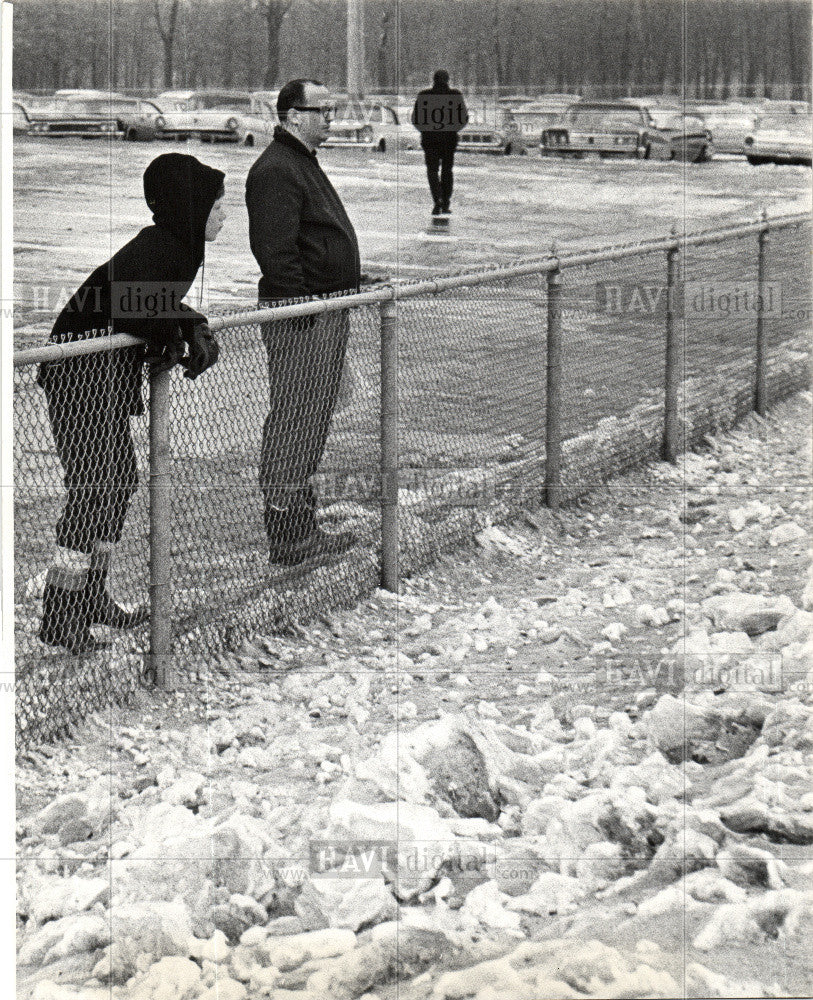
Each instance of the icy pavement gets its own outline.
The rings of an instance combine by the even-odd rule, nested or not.
[[[430,573],[407,582],[400,598],[379,591],[356,609],[336,614],[286,637],[258,638],[238,655],[201,667],[174,699],[142,697],[138,706],[97,715],[68,744],[28,754],[18,765],[19,996],[38,1000],[328,998],[527,1000],[544,997],[745,997],[810,995],[808,947],[813,920],[813,794],[810,783],[813,591],[809,553],[810,395],[804,394],[708,443],[707,451],[615,480],[557,517],[541,509],[516,524],[485,529],[472,549],[444,557]]]

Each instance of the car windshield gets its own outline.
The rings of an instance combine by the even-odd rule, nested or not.
[[[801,135],[810,133],[810,120],[807,115],[791,114],[769,114],[760,119],[758,123],[758,128],[762,129],[788,132]]]
[[[231,95],[226,95],[222,94],[198,94],[186,104],[186,110],[249,110],[252,102],[248,96],[244,97]]]
[[[90,100],[80,100],[70,99],[65,101],[63,107],[66,113],[76,116],[84,116],[104,114],[108,108],[107,102],[103,102]]]
[[[335,117],[336,121],[351,121],[366,120],[366,116],[361,105],[354,102],[337,105]]]
[[[632,108],[628,110],[624,109],[573,109],[568,114],[569,123],[579,128],[587,130],[599,130],[629,128],[638,128],[641,124],[641,116],[639,111]]]
[[[650,109],[650,114],[654,123],[658,128],[665,129],[681,129],[683,126],[683,116],[679,113],[661,111],[657,109]]]
[[[753,124],[754,118],[753,114],[738,112],[730,113],[719,111],[706,115],[706,121],[715,127],[720,128],[743,128],[747,130],[751,128]]]
[[[276,100],[258,98],[255,96],[251,102],[251,109],[253,113],[266,117],[276,117]]]
[[[131,111],[136,106],[136,102],[117,99],[110,100],[101,98],[79,100],[70,98],[65,101],[64,106],[72,115],[106,116],[123,111]]]

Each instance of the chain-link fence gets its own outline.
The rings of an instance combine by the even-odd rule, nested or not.
[[[188,671],[259,633],[279,630],[324,609],[350,604],[381,582],[388,587],[489,522],[546,501],[554,507],[637,462],[673,456],[711,432],[807,384],[806,340],[810,322],[809,220],[801,216],[595,251],[252,313],[212,320],[221,344],[220,362],[194,383],[174,371],[150,378],[148,416],[131,420],[121,394],[133,347],[98,351],[128,338],[105,338],[70,347],[71,352],[96,351],[48,366],[60,391],[43,394],[34,362],[54,357],[54,347],[15,354],[15,502],[17,723],[21,743],[50,738],[84,713],[134,690],[151,664],[153,680],[168,684],[171,671]],[[110,648],[76,653],[42,639],[55,542],[85,550],[87,525],[115,545],[105,587],[122,606],[150,603],[151,621],[123,631],[94,611],[91,634]]]

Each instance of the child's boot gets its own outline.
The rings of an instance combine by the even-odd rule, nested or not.
[[[92,564],[87,577],[87,587],[90,618],[90,624],[98,624],[121,630],[131,629],[139,626],[149,619],[149,608],[144,604],[130,613],[113,601],[106,589],[106,583],[109,565],[96,566]]]
[[[110,644],[96,640],[90,630],[91,618],[87,587],[87,573],[52,568],[48,573],[43,594],[43,610],[39,638],[46,644],[66,647],[72,654],[89,653],[105,648]]]

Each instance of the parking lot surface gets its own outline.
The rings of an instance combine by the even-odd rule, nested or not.
[[[431,205],[421,152],[382,153],[330,148],[318,153],[358,230],[364,270],[405,280],[520,260],[547,253],[551,248],[596,247],[667,234],[672,225],[690,231],[754,217],[763,205],[771,215],[810,208],[811,172],[807,167],[781,166],[752,167],[742,158],[720,157],[707,164],[591,160],[562,162],[538,158],[457,154],[451,227],[442,236],[428,232]],[[150,220],[140,187],[143,170],[157,154],[182,148],[226,172],[228,220],[217,242],[208,248],[203,306],[211,312],[254,307],[258,269],[248,247],[248,224],[243,195],[246,174],[260,150],[223,144],[179,143],[139,144],[76,139],[44,140],[24,137],[14,141],[16,346],[39,344],[52,323],[61,289],[67,297],[87,274]],[[194,289],[189,300],[197,303],[200,291]]]

